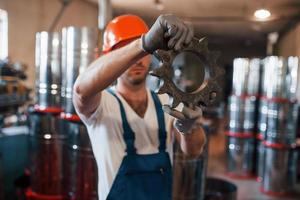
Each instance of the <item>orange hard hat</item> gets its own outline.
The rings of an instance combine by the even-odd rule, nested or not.
[[[135,15],[122,15],[115,18],[111,21],[108,24],[104,32],[103,41],[103,53],[106,53],[112,50],[114,46],[121,42],[139,37],[143,34],[148,32],[149,29],[146,23],[139,17]]]

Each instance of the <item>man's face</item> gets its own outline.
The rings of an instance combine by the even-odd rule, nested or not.
[[[142,58],[123,73],[120,78],[123,82],[124,81],[129,84],[134,85],[138,85],[144,83],[146,79],[149,69],[150,60],[150,56],[145,56],[147,57]]]

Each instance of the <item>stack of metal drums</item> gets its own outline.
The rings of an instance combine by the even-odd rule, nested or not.
[[[62,194],[63,186],[62,182],[63,178],[63,162],[62,158],[63,152],[63,144],[67,136],[65,133],[60,131],[60,120],[59,116],[61,111],[60,98],[61,74],[61,38],[59,33],[39,32],[36,36],[36,105],[29,111],[30,117],[30,129],[31,175],[31,189],[27,191],[27,195],[28,199],[42,199],[46,197],[53,199],[62,199]]]
[[[256,127],[258,104],[258,100],[260,84],[260,59],[235,58],[234,62],[233,79],[233,87],[231,96],[229,98],[229,115],[230,119],[228,129],[226,133],[228,137],[228,155],[228,174],[237,178],[253,178],[255,167],[254,163],[255,157],[255,145]]]
[[[259,160],[261,181],[261,191],[267,194],[274,195],[284,195],[293,191],[296,181],[297,152],[295,148],[298,114],[298,105],[296,99],[296,91],[298,86],[299,72],[298,74],[299,67],[298,58],[294,57],[290,57],[286,59],[280,57],[272,56],[264,59],[264,81],[262,90],[263,94],[261,102],[261,115],[259,123],[260,131],[260,137],[262,141],[261,150],[261,159]]]
[[[62,73],[64,78],[62,82],[62,89],[61,93],[62,101],[62,106],[65,111],[61,113],[61,117],[65,122],[65,126],[68,133],[68,138],[65,144],[64,165],[64,183],[65,181],[64,195],[65,199],[72,200],[94,200],[98,199],[97,189],[98,177],[97,168],[87,130],[85,126],[77,115],[72,102],[73,88],[74,83],[79,74],[82,73],[95,58],[95,50],[97,49],[98,29],[86,28],[67,27],[62,30]]]
[[[36,200],[49,199],[57,200],[64,199],[68,199],[93,200],[98,198],[97,191],[97,169],[90,142],[86,128],[80,120],[76,113],[72,103],[72,95],[73,85],[78,75],[95,59],[94,52],[97,46],[98,33],[97,29],[87,28],[83,28],[67,27],[62,30],[62,33],[49,33],[45,32],[37,33],[36,38],[36,104],[30,111],[31,175],[31,185],[26,194],[27,198]]]

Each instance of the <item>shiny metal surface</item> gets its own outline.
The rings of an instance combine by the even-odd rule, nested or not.
[[[246,132],[255,133],[256,129],[257,117],[257,110],[258,102],[257,97],[253,96],[251,96],[244,99],[244,116],[243,127],[243,131]]]
[[[61,35],[58,33],[41,32],[36,34],[36,47],[35,54],[36,76],[36,104],[42,107],[60,107],[60,97],[61,75]]]
[[[271,56],[264,59],[264,82],[265,80],[263,91],[265,91],[268,98],[285,98],[291,100],[295,99],[298,82],[298,71],[299,69],[298,58],[294,57],[290,57],[286,59],[281,57]]]
[[[254,134],[256,130],[257,114],[257,106],[258,102],[257,97],[253,96],[247,97],[243,97],[235,96],[231,95],[229,98],[229,131],[239,133],[248,133],[246,134],[252,133]]]
[[[80,73],[82,73],[95,58],[95,51],[97,50],[97,46],[98,32],[96,28],[92,28],[84,27],[80,28],[74,27],[67,27],[62,30],[62,83],[61,97],[63,98],[63,107],[66,113],[76,114],[72,102],[73,86],[76,79]]]
[[[268,108],[268,103],[267,99],[262,98],[261,97],[259,101],[258,116],[258,133],[261,134],[262,134],[263,138],[265,138],[267,127]]]
[[[244,58],[235,58],[233,64],[233,79],[232,90],[232,94],[239,96],[246,95],[254,96],[258,95],[259,91],[260,83],[260,67],[261,63],[260,59],[256,58],[252,59]]]
[[[264,167],[265,150],[264,148],[263,141],[264,140],[255,140],[257,141],[256,156],[257,156],[256,163],[257,180],[259,182],[261,182],[263,177]]]
[[[254,144],[255,140],[254,138],[244,138],[228,137],[228,144],[227,142],[228,148],[228,160],[227,164],[229,173],[234,176],[244,178],[248,178],[253,176],[254,166],[254,158],[255,148]]]
[[[158,91],[158,94],[166,93],[171,97],[169,105],[172,108],[176,108],[181,102],[186,106],[196,106],[210,106],[216,103],[220,100],[221,95],[221,91],[220,82],[224,74],[224,70],[217,65],[216,60],[218,56],[218,52],[209,51],[208,46],[207,40],[204,38],[199,39],[194,37],[192,41],[187,47],[185,47],[179,51],[169,50],[170,51],[160,50],[154,52],[154,55],[161,61],[158,68],[153,69],[149,74],[157,77],[162,80],[161,85]],[[205,70],[201,70],[208,72],[204,74],[199,74],[199,79],[207,74],[207,77],[203,83],[196,90],[191,93],[182,91],[181,89],[177,87],[173,80],[174,76],[172,75],[175,73],[172,65],[174,60],[177,56],[184,51],[192,52],[197,55],[202,63],[199,67],[204,67],[205,65]]]
[[[245,117],[244,113],[245,103],[244,99],[240,98],[241,97],[231,95],[229,98],[229,131],[236,132],[243,132],[243,124]]]
[[[236,200],[237,198],[237,193],[238,187],[234,184],[228,181],[222,179],[210,177],[209,176],[206,180],[205,196],[205,200]]]
[[[263,173],[262,190],[267,193],[270,193],[274,195],[281,195],[292,192],[294,188],[296,183],[297,151],[291,148],[289,149],[276,149],[268,147],[265,147],[265,156],[264,163],[265,169]]]
[[[246,94],[250,96],[257,96],[259,93],[260,88],[261,70],[261,60],[257,58],[252,58],[254,59],[250,59],[249,66],[249,72],[247,84]]]
[[[267,123],[268,125],[266,133],[266,140],[270,142],[276,143],[287,144],[292,144],[296,142],[297,131],[298,121],[298,113],[299,105],[295,103],[288,103],[290,102],[283,103],[269,102],[268,105],[268,110]]]
[[[47,113],[40,113],[32,112],[29,117],[30,123],[30,141],[31,173],[31,187],[33,191],[40,194],[51,195],[62,195],[64,185],[62,184],[63,178],[63,144],[67,137],[64,133],[65,133],[64,128],[62,122],[59,118]]]
[[[181,152],[179,145],[176,141],[174,147],[173,171],[173,200],[187,200],[185,199],[194,200],[204,200],[205,182],[206,176],[206,172],[208,157],[208,145],[205,145],[203,153],[199,157],[195,159],[190,159]]]
[[[97,200],[98,198],[97,188],[98,182],[98,177],[97,168],[90,141],[86,127],[81,123],[66,122],[66,124],[69,136],[65,146],[64,163],[64,182],[65,186],[64,191],[64,197],[68,200],[78,199],[85,200]]]

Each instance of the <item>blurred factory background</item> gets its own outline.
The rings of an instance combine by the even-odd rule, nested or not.
[[[280,199],[289,200],[300,199],[300,131],[299,126],[300,72],[300,0],[185,0],[26,0],[0,0],[0,200],[26,199],[42,200],[51,199],[55,200],[66,199],[89,200],[97,199],[97,169],[86,129],[75,112],[72,102],[72,90],[75,79],[95,58],[101,56],[102,34],[108,21],[121,14],[129,13],[140,15],[150,26],[161,13],[172,13],[193,25],[197,38],[205,37],[211,50],[219,51],[218,65],[225,70],[222,85],[222,100],[216,105],[204,109],[204,124],[209,140],[204,152],[198,159],[188,160],[177,150],[177,144],[174,144],[174,165],[173,199],[180,200],[263,200]],[[195,56],[187,53],[180,54],[174,63],[174,68],[181,70],[185,66],[184,77],[197,84],[199,80],[197,66],[199,62]],[[148,84],[150,88],[157,89],[158,79],[149,77]],[[151,67],[157,66],[158,62],[154,57]],[[180,88],[180,77],[174,77]]]

